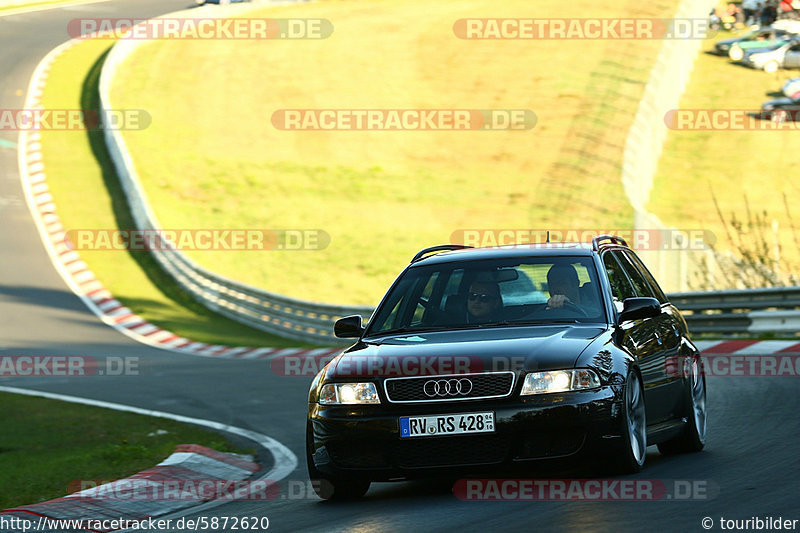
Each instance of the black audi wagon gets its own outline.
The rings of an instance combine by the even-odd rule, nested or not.
[[[308,472],[322,498],[363,497],[372,482],[473,473],[520,471],[524,466],[556,461],[569,462],[587,457],[612,465],[619,473],[639,471],[644,465],[647,446],[657,444],[661,453],[701,451],[706,434],[706,390],[700,353],[689,337],[686,322],[637,255],[619,237],[603,235],[588,243],[554,243],[488,248],[442,245],[420,251],[399,275],[364,328],[361,316],[344,317],[335,323],[335,335],[357,341],[328,363],[313,380],[309,393],[306,444]]]

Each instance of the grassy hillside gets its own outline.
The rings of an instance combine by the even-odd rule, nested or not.
[[[116,107],[146,109],[154,118],[145,135],[131,131],[126,137],[151,201],[164,228],[315,228],[331,234],[331,245],[320,251],[190,252],[193,259],[225,275],[275,291],[317,301],[374,304],[394,277],[420,247],[449,241],[454,231],[465,228],[589,228],[630,227],[633,217],[620,183],[620,164],[625,138],[659,46],[659,41],[473,41],[455,38],[452,23],[463,17],[670,17],[677,0],[598,2],[549,0],[514,0],[500,4],[486,0],[464,0],[442,3],[373,0],[319,2],[267,9],[259,14],[268,17],[322,17],[332,21],[334,34],[327,40],[230,41],[160,41],[142,48],[125,66],[125,73],[117,78],[111,97]],[[531,109],[539,116],[537,126],[529,131],[471,132],[279,131],[269,123],[273,112],[284,108],[500,108]]]
[[[717,239],[717,249],[736,250],[743,241],[747,250],[756,248],[750,244],[764,239],[769,260],[780,270],[797,272],[800,234],[800,182],[796,177],[796,170],[800,164],[800,135],[793,128],[782,131],[670,131],[660,163],[648,208],[668,224],[680,228],[700,228],[713,232]],[[800,75],[799,71],[786,71],[770,74],[730,63],[728,59],[701,53],[696,63],[694,73],[680,104],[681,109],[706,109],[759,110],[764,101],[778,96],[783,82],[790,77]],[[748,229],[747,221],[764,218],[761,227]],[[730,224],[734,219],[746,223],[740,230]],[[719,280],[720,286],[731,285],[730,281]],[[704,48],[710,49],[714,41],[709,41]],[[715,197],[720,211],[714,204]]]

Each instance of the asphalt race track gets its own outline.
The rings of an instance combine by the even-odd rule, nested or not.
[[[700,531],[703,517],[715,519],[714,530],[720,529],[719,518],[734,519],[777,517],[800,519],[800,381],[796,378],[708,378],[709,423],[707,448],[700,454],[664,457],[652,446],[644,472],[633,478],[656,480],[695,480],[708,488],[706,499],[643,501],[554,501],[498,502],[460,501],[451,492],[451,484],[427,482],[375,484],[362,502],[324,503],[295,489],[305,480],[304,437],[307,388],[311,378],[281,377],[272,373],[268,361],[205,358],[167,352],[139,344],[101,323],[66,286],[51,264],[26,207],[17,169],[16,132],[0,131],[0,355],[69,355],[139,357],[141,370],[139,376],[64,378],[0,378],[0,385],[78,396],[217,421],[263,433],[285,444],[297,455],[301,465],[283,482],[280,497],[270,502],[233,502],[200,511],[190,516],[267,516],[274,531],[535,531],[616,530]],[[34,67],[48,51],[68,39],[66,22],[77,17],[136,17],[151,16],[187,7],[189,0],[114,0],[109,2],[49,10],[0,18],[0,109],[20,109]],[[265,451],[260,459],[272,461]]]

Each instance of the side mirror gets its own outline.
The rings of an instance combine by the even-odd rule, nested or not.
[[[362,325],[362,317],[359,315],[351,315],[337,320],[334,325],[334,333],[337,338],[357,338],[361,336],[365,329]]]
[[[623,309],[619,316],[618,323],[655,317],[661,314],[661,308],[658,299],[647,297],[626,298],[623,303]]]

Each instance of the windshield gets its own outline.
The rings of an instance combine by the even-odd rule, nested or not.
[[[761,29],[756,29],[747,33],[740,38],[742,41],[754,39],[757,37],[762,34],[766,34],[767,32],[765,30]]]
[[[539,324],[590,323],[605,322],[606,318],[600,294],[597,273],[591,257],[545,257],[538,258],[486,260],[455,263],[447,263],[409,268],[387,296],[368,328],[366,336],[390,333],[504,326],[509,325]]]

